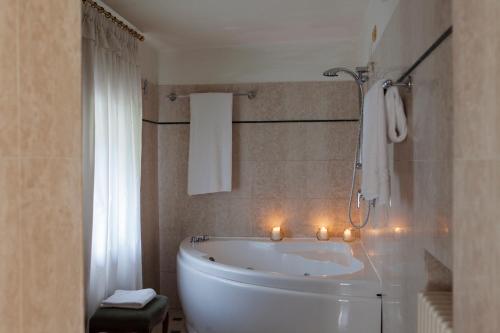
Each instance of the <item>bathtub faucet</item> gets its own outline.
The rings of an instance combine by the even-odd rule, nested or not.
[[[198,236],[193,236],[191,237],[191,241],[189,242],[194,243],[195,243],[207,241],[209,240],[209,236],[207,235],[200,235]]]

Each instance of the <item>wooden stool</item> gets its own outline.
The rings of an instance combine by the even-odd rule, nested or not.
[[[169,306],[167,297],[158,295],[142,309],[105,308],[99,308],[90,319],[89,326],[89,333],[96,333],[102,332],[113,333],[126,333],[124,332],[148,333],[152,332],[153,328],[160,323],[163,322],[163,333],[168,333],[168,310]]]

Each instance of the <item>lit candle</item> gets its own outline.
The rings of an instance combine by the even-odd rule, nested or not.
[[[404,228],[399,227],[395,227],[394,230],[394,236],[397,240],[398,239],[402,236],[404,230],[402,229]]]
[[[282,236],[281,231],[279,226],[275,227],[273,227],[271,234],[271,240],[276,241],[278,241],[282,239]]]
[[[316,235],[318,240],[328,240],[329,238],[328,232],[327,228],[323,226],[318,231]]]
[[[347,242],[350,242],[354,240],[354,236],[351,229],[348,228],[344,230],[343,236],[343,240]]]

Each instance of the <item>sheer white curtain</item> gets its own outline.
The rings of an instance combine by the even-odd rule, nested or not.
[[[83,79],[84,167],[84,213],[87,253],[87,311],[89,316],[93,313],[101,300],[117,289],[139,289],[142,285],[140,222],[140,176],[142,109],[140,72],[136,61],[137,49],[137,42],[132,36],[112,23],[88,5],[83,5],[83,36],[82,45]]]

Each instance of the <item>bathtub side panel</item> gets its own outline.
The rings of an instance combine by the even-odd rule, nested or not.
[[[353,332],[380,333],[380,302],[379,298],[344,297],[300,292],[245,284],[216,277],[198,271],[179,260],[177,269],[179,294],[188,324],[193,333],[256,333],[296,333],[311,332],[312,327],[315,333],[348,333]]]

